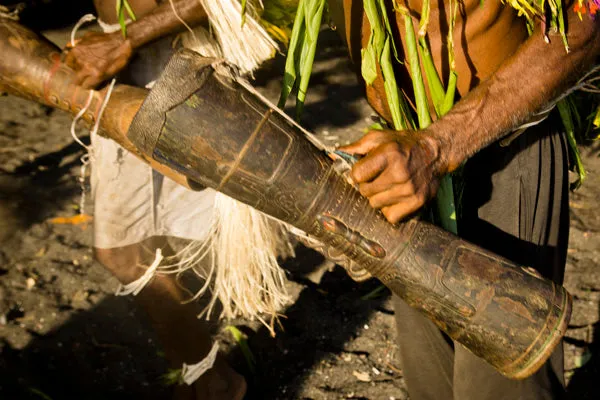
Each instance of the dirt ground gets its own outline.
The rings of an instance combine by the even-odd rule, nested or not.
[[[168,368],[144,314],[137,310],[132,297],[114,297],[117,281],[91,257],[91,225],[62,225],[51,219],[77,215],[82,193],[88,187],[79,183],[82,149],[69,138],[70,116],[34,103],[8,96],[0,99],[0,399],[108,399],[127,398],[168,399],[172,390],[162,379]],[[238,320],[214,326],[233,364],[250,382],[249,399],[408,399],[401,368],[397,364],[393,312],[387,290],[370,297],[378,282],[356,284],[339,268],[326,269],[323,275],[314,272],[324,261],[307,249],[299,249],[297,258],[285,264],[294,300],[284,312],[283,327],[274,339],[257,323]],[[597,211],[600,197],[600,162],[598,146],[583,149],[589,176],[583,187],[571,195],[571,230],[566,286],[574,297],[574,311],[565,343],[568,389],[574,399],[600,399],[600,330],[599,313],[600,291],[600,215]],[[370,122],[371,109],[365,104],[340,44],[328,35],[316,66],[304,125],[332,142],[342,142],[361,133]],[[246,333],[256,365],[250,368],[229,332],[223,328],[231,323]],[[268,96],[275,99],[278,88],[276,74],[263,73],[257,82]],[[59,43],[67,31],[48,32]]]

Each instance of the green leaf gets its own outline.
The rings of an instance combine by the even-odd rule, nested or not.
[[[423,63],[424,70],[428,85],[430,95],[431,95],[435,110],[438,116],[442,115],[441,109],[444,102],[445,92],[440,78],[436,68],[435,67],[427,41],[425,37],[419,37],[419,48]]]
[[[182,369],[168,369],[167,372],[161,375],[160,378],[161,383],[165,386],[171,386],[182,383],[183,382]]]
[[[123,11],[122,10],[124,9],[121,9],[121,11],[118,16],[118,21],[121,28],[121,31],[124,38],[126,37],[126,28],[125,15]]]
[[[375,50],[373,46],[368,46],[361,50],[361,74],[367,85],[372,85],[377,77],[377,56]]]
[[[569,47],[566,35],[565,21],[565,17],[563,12],[562,1],[563,0],[559,0],[556,2],[557,6],[557,14],[553,17],[558,19],[558,29],[562,39],[565,49],[568,54],[569,51]]]
[[[305,28],[304,23],[304,0],[300,0],[297,10],[294,22],[289,45],[288,52],[286,59],[285,72],[282,84],[281,94],[278,103],[278,107],[283,109],[295,84],[298,72],[296,67],[298,54],[303,45]]]
[[[393,68],[390,51],[390,38],[388,37],[384,44],[380,59],[380,64],[382,71],[385,92],[395,129],[400,130],[405,130],[414,128],[414,122],[413,122],[404,99],[400,97],[398,88],[395,77],[395,72]]]
[[[457,79],[457,74],[453,69],[450,73],[447,91],[446,91],[442,106],[440,108],[440,115],[444,115],[450,111],[454,104],[455,98],[456,87]]]
[[[578,180],[571,185],[571,189],[574,190],[578,188],[582,184],[586,177],[586,173],[580,153],[576,141],[574,131],[575,133],[575,128],[570,107],[565,98],[557,103],[557,107],[566,131],[568,143],[575,160],[575,165],[579,176]]]
[[[429,23],[430,15],[430,0],[423,0],[418,34],[419,38],[420,39],[425,37]]]
[[[406,55],[409,65],[411,78],[412,80],[418,119],[420,129],[427,128],[431,123],[431,118],[429,112],[429,107],[424,85],[423,78],[421,72],[421,66],[418,53],[416,36],[415,36],[412,18],[407,9],[403,14],[405,26],[405,39],[407,50],[407,55]]]
[[[243,26],[245,22],[246,18],[247,4],[247,0],[241,0],[241,25]]]
[[[40,398],[44,400],[53,400],[50,396],[38,389],[33,387],[31,387],[27,389],[30,393],[35,395]]]
[[[132,21],[136,21],[137,19],[128,1],[129,0],[122,0],[124,6],[132,20]]]
[[[115,5],[115,14],[117,17],[121,14],[123,5],[122,2],[122,0],[116,0]]]
[[[457,224],[455,208],[453,184],[451,175],[447,175],[442,178],[436,197],[437,213],[438,222],[442,228],[457,235]]]
[[[298,120],[302,112],[306,97],[306,93],[311,75],[316,51],[317,41],[320,30],[323,12],[325,6],[326,0],[305,0],[309,2],[308,7],[305,8],[306,38],[304,42],[300,60],[300,80],[298,85],[298,89],[296,107],[296,117]]]
[[[229,325],[224,329],[229,331],[240,348],[250,371],[254,374],[256,362],[254,357],[247,342],[247,338],[245,334],[241,332],[238,328],[232,325]]]
[[[378,0],[378,9],[380,14],[382,14],[382,18],[384,22],[386,36],[391,39],[391,44],[394,57],[399,63],[403,63],[398,59],[398,53],[396,47],[395,40],[393,40],[394,35],[392,31],[390,22],[387,14],[386,7],[384,0]]]
[[[380,297],[385,294],[387,287],[383,285],[380,285],[371,291],[360,297],[360,301],[361,300],[365,301],[374,299]]]
[[[399,96],[399,90],[396,82],[394,69],[392,63],[392,50],[395,52],[394,42],[384,3],[380,0],[364,0],[364,9],[371,28],[371,32],[368,44],[362,55],[361,67],[366,68],[362,72],[363,76],[368,84],[372,84],[377,76],[377,63],[381,69],[386,97],[394,125],[395,129],[408,129],[414,126],[409,109],[404,98]],[[382,26],[382,19],[384,23]]]

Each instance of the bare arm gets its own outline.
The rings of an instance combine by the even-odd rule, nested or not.
[[[577,82],[579,78],[591,68],[600,54],[600,18],[593,19],[585,15],[581,22],[575,12],[569,11],[567,24],[569,28],[568,39],[570,50],[567,54],[558,33],[553,35],[550,43],[546,43],[541,31],[537,31],[488,79],[476,87],[454,106],[451,112],[434,124],[428,131],[428,135],[439,143],[439,150],[444,167],[441,172],[452,172],[465,160],[484,147],[500,138],[527,121],[536,112],[541,110]]]
[[[127,26],[127,35],[125,39],[120,31],[109,33],[87,33],[73,46],[68,46],[65,63],[77,72],[76,83],[88,88],[92,88],[113,76],[125,67],[136,49],[165,35],[186,29],[175,14],[169,1],[165,1],[147,14]],[[190,26],[194,26],[207,20],[207,16],[199,2],[195,0],[181,0],[172,2],[178,15]]]
[[[128,25],[127,28],[127,40],[129,40],[134,50],[152,41],[168,34],[184,30],[185,28],[177,16],[184,20],[189,26],[194,26],[206,21],[207,16],[199,1],[195,0],[175,0],[172,5],[168,0],[163,2],[159,6],[139,20]],[[173,10],[173,5],[177,13],[176,16]]]
[[[567,54],[559,35],[553,35],[550,43],[546,43],[539,29],[492,75],[467,94],[449,113],[426,129],[419,132],[373,131],[358,141],[341,149],[351,153],[367,155],[353,167],[352,175],[362,194],[368,198],[372,206],[381,210],[389,221],[394,223],[420,208],[436,193],[440,177],[455,170],[461,163],[481,149],[505,135],[526,121],[535,113],[541,110],[576,82],[584,73],[590,69],[600,54],[600,18],[592,19],[585,15],[582,22],[572,10],[568,11],[568,40],[571,51]]]

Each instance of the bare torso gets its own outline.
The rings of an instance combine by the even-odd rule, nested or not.
[[[459,0],[454,29],[454,38],[456,69],[458,76],[457,90],[462,96],[484,79],[488,77],[513,53],[527,37],[527,30],[524,22],[511,7],[504,5],[498,0],[484,0],[482,5],[478,0]],[[446,84],[449,70],[446,43],[451,13],[449,1],[445,0],[431,0],[430,21],[428,29],[428,37],[432,55],[439,74]],[[360,65],[360,48],[369,40],[369,25],[362,8],[362,0],[336,0],[344,5],[346,36],[355,64]],[[367,88],[367,98],[376,111],[389,120],[382,80],[380,75],[372,86]],[[118,23],[115,11],[115,0],[94,0],[99,18],[110,24]],[[137,16],[141,17],[157,7],[161,0],[128,0]],[[417,30],[423,1],[419,0],[401,0],[398,2],[410,10],[413,20],[413,25]],[[402,15],[393,10],[391,1],[386,1],[391,20],[396,22],[397,29],[404,49],[403,33],[405,29]],[[399,83],[405,91],[410,92],[412,87],[408,75],[407,68],[398,67]],[[404,58],[402,49],[400,59]],[[361,26],[360,31],[355,28]]]
[[[482,6],[479,0],[458,1],[458,8],[453,35],[455,50],[456,69],[458,76],[457,87],[459,94],[463,95],[483,80],[490,76],[527,38],[527,31],[524,20],[518,17],[513,9],[497,0],[484,0]],[[447,79],[449,69],[446,45],[446,41],[451,13],[449,2],[444,0],[431,0],[430,21],[428,31],[429,44],[436,67],[444,83]],[[365,45],[369,37],[369,24],[362,10],[362,1],[344,0],[344,6],[346,26],[346,35],[355,62],[359,63],[360,46]],[[382,80],[379,76],[373,86],[367,88],[367,98],[376,111],[389,120]],[[410,10],[415,30],[417,30],[422,6],[422,0],[407,0],[403,5]],[[389,6],[388,12],[392,21],[395,19],[401,39],[405,30],[402,14],[393,11],[390,1],[386,1]],[[404,90],[411,92],[411,85],[406,68],[399,67],[398,71],[400,84]],[[359,35],[354,31],[356,26],[363,26]],[[407,48],[402,38],[403,49]],[[404,58],[404,54],[400,54],[400,59]]]

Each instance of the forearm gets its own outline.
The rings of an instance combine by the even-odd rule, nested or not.
[[[137,21],[130,23],[127,27],[127,38],[131,43],[133,49],[138,48],[152,41],[165,35],[185,29],[178,16],[190,26],[194,26],[207,20],[207,16],[199,1],[195,0],[182,0],[170,2],[166,0],[152,11]],[[173,6],[178,14],[173,13]]]
[[[550,43],[546,43],[541,32],[537,31],[488,79],[480,84],[455,105],[451,112],[435,123],[424,133],[432,137],[439,147],[442,166],[442,172],[452,172],[465,160],[487,145],[497,140],[528,120],[535,113],[540,111],[576,82],[585,72],[589,70],[600,54],[600,18],[594,20],[585,16],[582,22],[573,12],[569,12],[568,19],[570,53],[566,53],[563,43],[558,35],[553,35]]]

